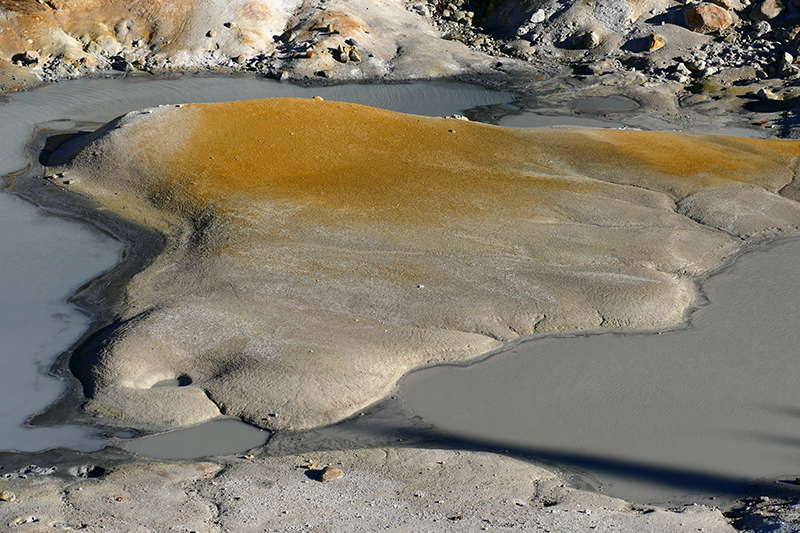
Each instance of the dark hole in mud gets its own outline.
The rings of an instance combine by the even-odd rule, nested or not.
[[[158,382],[154,384],[151,388],[174,387],[182,387],[190,385],[192,383],[192,379],[186,375],[181,375],[174,379],[163,380]]]
[[[85,465],[78,467],[74,472],[74,476],[85,479],[92,478],[100,478],[106,473],[106,469],[97,465]]]

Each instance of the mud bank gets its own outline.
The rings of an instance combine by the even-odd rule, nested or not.
[[[109,211],[158,230],[167,239],[163,253],[128,285],[125,302],[113,327],[84,347],[87,358],[72,362],[88,399],[83,408],[94,415],[154,428],[183,427],[228,414],[268,429],[308,428],[341,420],[387,395],[401,375],[415,367],[476,357],[522,335],[607,329],[656,330],[680,325],[699,300],[694,280],[714,270],[748,243],[798,231],[800,207],[778,193],[791,191],[798,148],[795,142],[667,133],[568,129],[530,131],[506,129],[460,121],[411,116],[315,99],[273,100],[165,107],[130,114],[90,135],[57,157],[74,158],[44,179],[91,198]],[[153,384],[187,375],[190,386],[152,389]],[[586,157],[573,158],[577,146]]]

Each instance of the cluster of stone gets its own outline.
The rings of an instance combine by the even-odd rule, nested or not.
[[[676,82],[687,85],[717,76],[724,82],[769,80],[788,81],[800,79],[800,0],[721,0],[675,5],[665,9],[646,5],[650,11],[643,14],[632,12],[618,19],[623,21],[611,29],[596,9],[576,15],[571,9],[559,11],[546,2],[541,2],[516,17],[512,27],[486,28],[479,25],[488,23],[491,14],[513,3],[507,0],[480,2],[469,0],[430,0],[411,3],[408,9],[428,19],[448,39],[458,40],[484,53],[538,62],[553,58],[572,63],[584,74],[598,74],[613,71],[639,71],[650,82]],[[702,42],[693,46],[677,42],[676,32],[671,32],[671,40],[663,35],[666,24],[704,35]],[[677,52],[672,55],[653,53],[670,46]]]

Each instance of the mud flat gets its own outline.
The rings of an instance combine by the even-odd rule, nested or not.
[[[3,291],[10,320],[3,321],[0,332],[4,345],[2,360],[8,371],[0,393],[3,410],[0,449],[32,452],[57,447],[87,451],[104,446],[98,429],[73,425],[32,429],[23,427],[24,421],[56,400],[63,393],[64,383],[44,376],[56,357],[70,348],[91,325],[87,313],[104,315],[115,312],[108,302],[99,304],[107,309],[88,308],[79,300],[68,305],[65,300],[94,276],[112,268],[119,259],[122,248],[108,237],[109,221],[99,222],[91,212],[81,213],[103,227],[98,232],[90,225],[66,218],[76,206],[43,190],[22,192],[20,180],[9,175],[8,182],[16,192],[52,207],[51,212],[61,216],[42,216],[34,206],[7,194],[0,196],[3,223],[0,237]],[[65,82],[14,95],[0,105],[0,174],[10,174],[28,165],[24,144],[36,127],[46,129],[52,137],[77,127],[77,122],[102,123],[129,111],[158,104],[288,96],[313,96],[321,93],[327,98],[353,101],[403,112],[431,115],[461,113],[474,106],[490,106],[511,101],[512,95],[467,84],[448,82],[384,85],[346,85],[313,89],[246,76],[230,77],[175,76],[170,79],[100,79]],[[242,450],[251,447],[253,429],[241,424]],[[127,264],[140,252],[128,249],[124,253]],[[152,236],[136,236],[146,249]],[[161,456],[149,440],[151,454]],[[47,422],[61,424],[57,416]],[[169,446],[166,455],[174,455],[174,449]],[[225,433],[233,438],[230,426]],[[206,451],[226,449],[216,446]]]
[[[571,129],[531,131],[512,130],[454,120],[417,117],[313,98],[160,107],[130,114],[54,154],[44,182],[87,197],[118,217],[157,229],[167,240],[162,254],[132,280],[113,326],[86,343],[73,365],[84,385],[84,411],[103,424],[167,430],[218,417],[223,411],[266,428],[303,428],[342,419],[386,395],[403,373],[414,367],[477,357],[523,335],[596,329],[660,329],[681,324],[701,299],[694,282],[750,244],[796,231],[800,218],[797,203],[780,195],[793,195],[797,143],[700,135]],[[0,509],[8,523],[32,530],[42,524],[84,524],[114,518],[117,528],[175,520],[163,512],[122,514],[107,504],[152,501],[146,490],[159,483],[200,530],[216,531],[228,519],[240,525],[248,515],[257,526],[294,524],[304,486],[320,479],[317,465],[330,463],[346,472],[337,492],[325,495],[310,485],[325,508],[347,509],[346,525],[386,506],[382,498],[364,499],[361,489],[377,495],[387,483],[421,503],[387,502],[401,512],[392,523],[453,523],[452,528],[562,524],[574,531],[643,526],[671,530],[732,530],[719,511],[702,507],[675,513],[638,506],[566,488],[560,478],[509,458],[471,452],[361,451],[273,459],[252,456],[170,465],[130,462],[109,469],[88,467],[58,474],[9,468],[1,484],[9,499]],[[264,499],[255,494],[229,495],[256,479],[274,479],[278,490],[270,499],[287,505],[264,518]],[[443,513],[440,481],[463,488]],[[470,486],[483,487],[491,500],[477,502]],[[501,486],[487,482],[509,468],[525,480],[500,475]],[[158,387],[171,379],[184,387]]]
[[[790,141],[608,130],[514,130],[460,121],[413,116],[317,99],[271,100],[163,107],[129,114],[54,155],[53,183],[89,197],[110,211],[158,230],[167,238],[164,252],[128,285],[125,303],[112,327],[86,345],[72,363],[86,393],[85,411],[103,420],[164,429],[193,425],[226,413],[267,429],[300,429],[337,422],[387,395],[401,375],[415,367],[474,358],[523,335],[607,329],[656,330],[680,325],[701,299],[694,282],[740,251],[745,244],[796,231],[800,217],[799,205],[777,193],[791,190],[798,145]],[[158,382],[185,376],[191,383],[185,387],[153,388]]]

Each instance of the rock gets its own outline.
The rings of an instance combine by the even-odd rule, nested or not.
[[[4,491],[0,492],[0,501],[7,502],[14,502],[16,499],[16,494],[10,491]]]
[[[733,22],[733,18],[730,12],[723,8],[717,5],[709,3],[700,3],[700,4],[689,6],[684,11],[684,16],[687,27],[693,31],[700,33],[708,33],[721,31],[726,29],[731,26]]]
[[[356,62],[360,62],[362,59],[358,49],[354,46],[350,48],[348,55],[350,61]]]
[[[28,65],[35,65],[39,63],[40,59],[40,55],[34,50],[27,50],[23,55],[23,62]]]
[[[207,37],[212,38],[216,37],[217,33],[213,30],[209,30],[206,34]]]
[[[770,88],[763,87],[757,92],[756,96],[760,99],[766,101],[774,101],[780,99]]]
[[[741,0],[711,0],[711,3],[715,4],[727,10],[732,11],[737,10],[741,10],[745,7]]]
[[[530,22],[536,24],[538,24],[544,22],[546,17],[545,13],[543,9],[539,9],[531,15]]]
[[[297,39],[297,33],[292,29],[288,29],[290,30],[287,30],[280,36],[280,40],[285,43],[290,43]]]
[[[134,24],[133,20],[124,20],[115,25],[115,34],[118,40],[124,40],[129,34]]]
[[[662,48],[665,44],[664,38],[656,34],[652,34],[649,39],[649,43],[648,48],[651,52]]]
[[[784,4],[782,0],[764,0],[761,4],[757,6],[751,11],[750,16],[751,20],[772,20],[778,17],[784,10]]]
[[[594,31],[589,31],[576,35],[573,39],[573,43],[575,46],[587,49],[593,49],[600,45],[600,38],[598,34]]]
[[[772,26],[768,21],[764,20],[760,20],[755,22],[752,28],[753,33],[757,38],[766,35],[772,31]]]
[[[326,482],[343,477],[344,473],[341,469],[331,466],[327,466],[321,471],[320,479],[322,482]]]
[[[679,75],[684,76],[690,76],[691,74],[691,70],[687,67],[685,63],[678,63],[676,67],[676,71]]]
[[[340,45],[337,49],[335,55],[335,59],[341,63],[347,63],[349,60],[349,48],[343,45]]]

